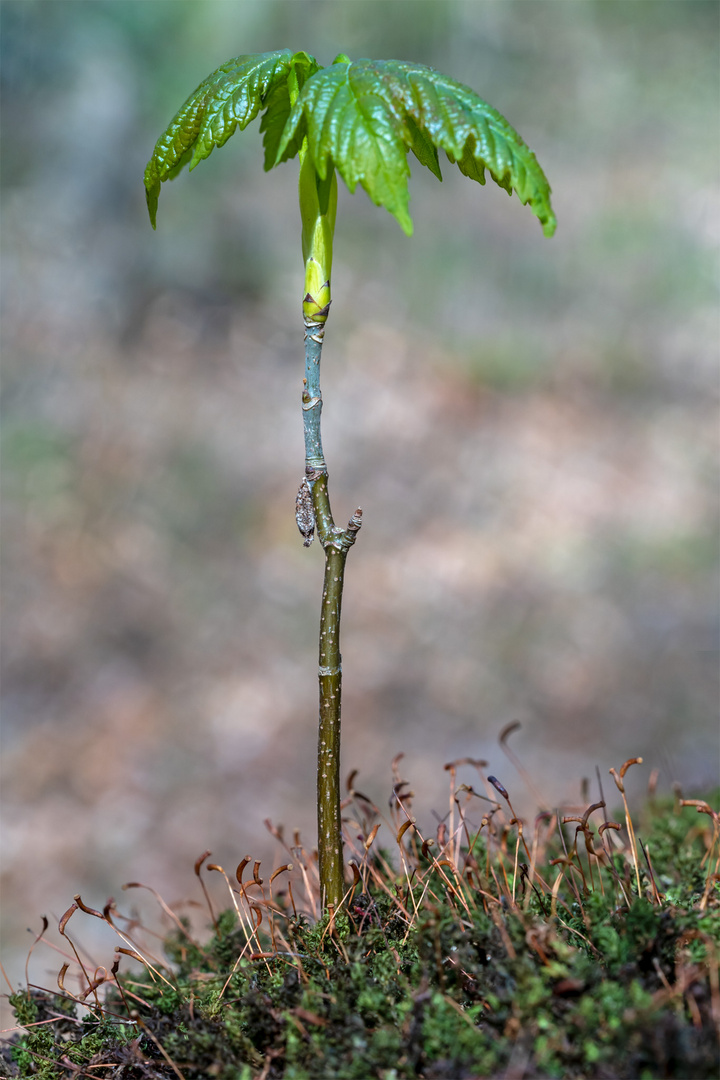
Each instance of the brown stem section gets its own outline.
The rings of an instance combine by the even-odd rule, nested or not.
[[[339,641],[343,583],[346,557],[361,525],[362,513],[359,508],[344,531],[334,525],[330,507],[326,472],[307,467],[306,474],[311,490],[319,538],[325,553],[325,570],[321,614],[319,648],[319,726],[317,783],[318,795],[318,844],[320,885],[323,910],[338,909],[343,897],[344,884],[341,817],[340,810],[340,753],[342,669]]]

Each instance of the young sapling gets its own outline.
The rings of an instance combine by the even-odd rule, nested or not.
[[[326,68],[306,52],[277,51],[236,57],[221,66],[197,87],[158,140],[144,176],[150,218],[154,229],[161,185],[188,165],[190,170],[228,140],[238,127],[241,131],[261,112],[265,171],[298,155],[302,246],[305,274],[302,308],[305,337],[305,373],[301,395],[305,448],[305,472],[296,501],[296,519],[306,547],[311,544],[315,530],[326,557],[319,639],[319,728],[317,790],[319,875],[324,910],[338,910],[344,890],[340,795],[341,661],[339,639],[344,570],[347,556],[361,526],[361,509],[356,510],[345,529],[334,524],[328,492],[328,471],[322,447],[320,365],[325,328],[331,303],[330,285],[337,198],[337,172],[352,193],[359,182],[376,205],[386,207],[409,237],[413,230],[408,208],[409,152],[441,181],[439,149],[468,177],[484,185],[486,172],[511,195],[513,191],[537,216],[547,237],[553,234],[556,223],[550,200],[550,186],[532,151],[503,117],[466,86],[426,66],[399,61],[351,60],[342,53]]]

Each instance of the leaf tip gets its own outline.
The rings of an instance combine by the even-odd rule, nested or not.
[[[156,218],[159,198],[161,187],[161,182],[158,177],[154,159],[154,156],[146,167],[144,175],[144,182],[148,212],[152,228],[156,230]]]
[[[541,220],[544,236],[548,238],[552,237],[556,231],[557,223],[556,218],[552,213],[545,218]]]
[[[414,224],[406,205],[391,209],[387,207],[395,218],[407,237],[412,237],[414,230]]]
[[[160,188],[159,182],[146,188],[146,193],[147,207],[151,225],[154,231],[156,227],[157,212]]]

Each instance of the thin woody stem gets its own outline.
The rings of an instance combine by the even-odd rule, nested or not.
[[[328,494],[328,472],[324,457],[321,434],[322,395],[320,385],[320,365],[325,328],[330,306],[330,278],[337,197],[337,182],[333,169],[322,180],[317,173],[304,140],[300,152],[299,194],[302,225],[302,244],[305,267],[305,291],[303,299],[303,318],[305,330],[305,371],[302,400],[305,453],[305,478],[298,495],[295,514],[306,546],[311,544],[314,526],[325,554],[325,569],[319,640],[319,728],[317,785],[319,873],[322,908],[327,911],[339,909],[343,894],[343,863],[340,792],[341,655],[339,645],[341,608],[345,560],[361,525],[361,513],[358,509],[345,530],[335,527]],[[291,103],[297,97],[297,88],[291,88]]]
[[[302,403],[306,469],[311,468],[319,472],[327,474],[327,467],[324,459],[321,432],[322,395],[320,385],[320,364],[327,313],[327,309],[322,320],[304,315],[305,337],[305,374],[303,385]]]
[[[339,640],[343,583],[346,557],[361,525],[362,511],[358,509],[344,530],[335,526],[329,501],[327,468],[323,454],[320,427],[322,400],[319,381],[319,371],[324,325],[305,316],[306,373],[303,390],[303,412],[306,458],[306,480],[311,494],[318,537],[325,553],[325,568],[320,625],[318,678],[319,682],[319,722],[317,782],[319,874],[323,909],[338,909],[343,895],[343,860],[340,803],[340,755],[342,667]]]

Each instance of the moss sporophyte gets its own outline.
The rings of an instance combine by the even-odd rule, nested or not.
[[[154,228],[161,185],[188,165],[191,170],[238,130],[242,130],[261,112],[265,170],[298,156],[302,251],[305,268],[302,313],[305,336],[305,374],[301,393],[305,448],[305,473],[297,496],[296,517],[306,547],[316,532],[326,558],[320,625],[317,800],[319,869],[324,909],[338,910],[345,890],[340,812],[340,770],[341,662],[339,638],[345,562],[363,521],[358,507],[345,528],[335,525],[328,493],[328,472],[321,437],[320,359],[331,300],[331,279],[338,173],[352,193],[359,183],[376,205],[386,207],[409,237],[412,232],[408,193],[409,153],[442,180],[438,150],[466,176],[484,185],[486,173],[509,194],[516,193],[538,218],[547,237],[553,234],[556,223],[550,201],[550,186],[532,151],[501,115],[466,86],[426,66],[399,61],[351,60],[342,53],[326,68],[305,52],[280,51],[240,56],[222,65],[199,85],[158,140],[145,172],[148,210]]]
[[[390,786],[394,811],[386,816],[348,780],[344,805],[353,876],[342,911],[319,921],[320,895],[314,859],[296,834],[287,845],[281,828],[269,828],[293,858],[266,876],[250,858],[243,859],[232,879],[204,853],[195,864],[213,931],[208,941],[158,897],[167,930],[162,949],[136,911],[126,918],[111,900],[102,911],[89,907],[79,895],[60,921],[63,962],[54,991],[29,986],[10,997],[21,1031],[0,1052],[1,1075],[56,1079],[100,1077],[104,1080],[432,1080],[526,1078],[715,1080],[718,1073],[720,910],[718,814],[702,799],[657,799],[652,790],[634,824],[629,800],[619,810],[627,825],[611,819],[603,797],[586,807],[539,812],[534,821],[516,818],[512,793],[478,761],[448,762],[450,811],[431,836],[406,817],[413,799],[395,761]],[[119,943],[112,967],[91,968],[76,940],[88,918],[111,927]],[[46,919],[36,944],[52,944]],[[218,912],[217,899],[230,896],[230,909]],[[615,774],[623,787],[629,762]],[[461,772],[475,784],[457,782]]]

